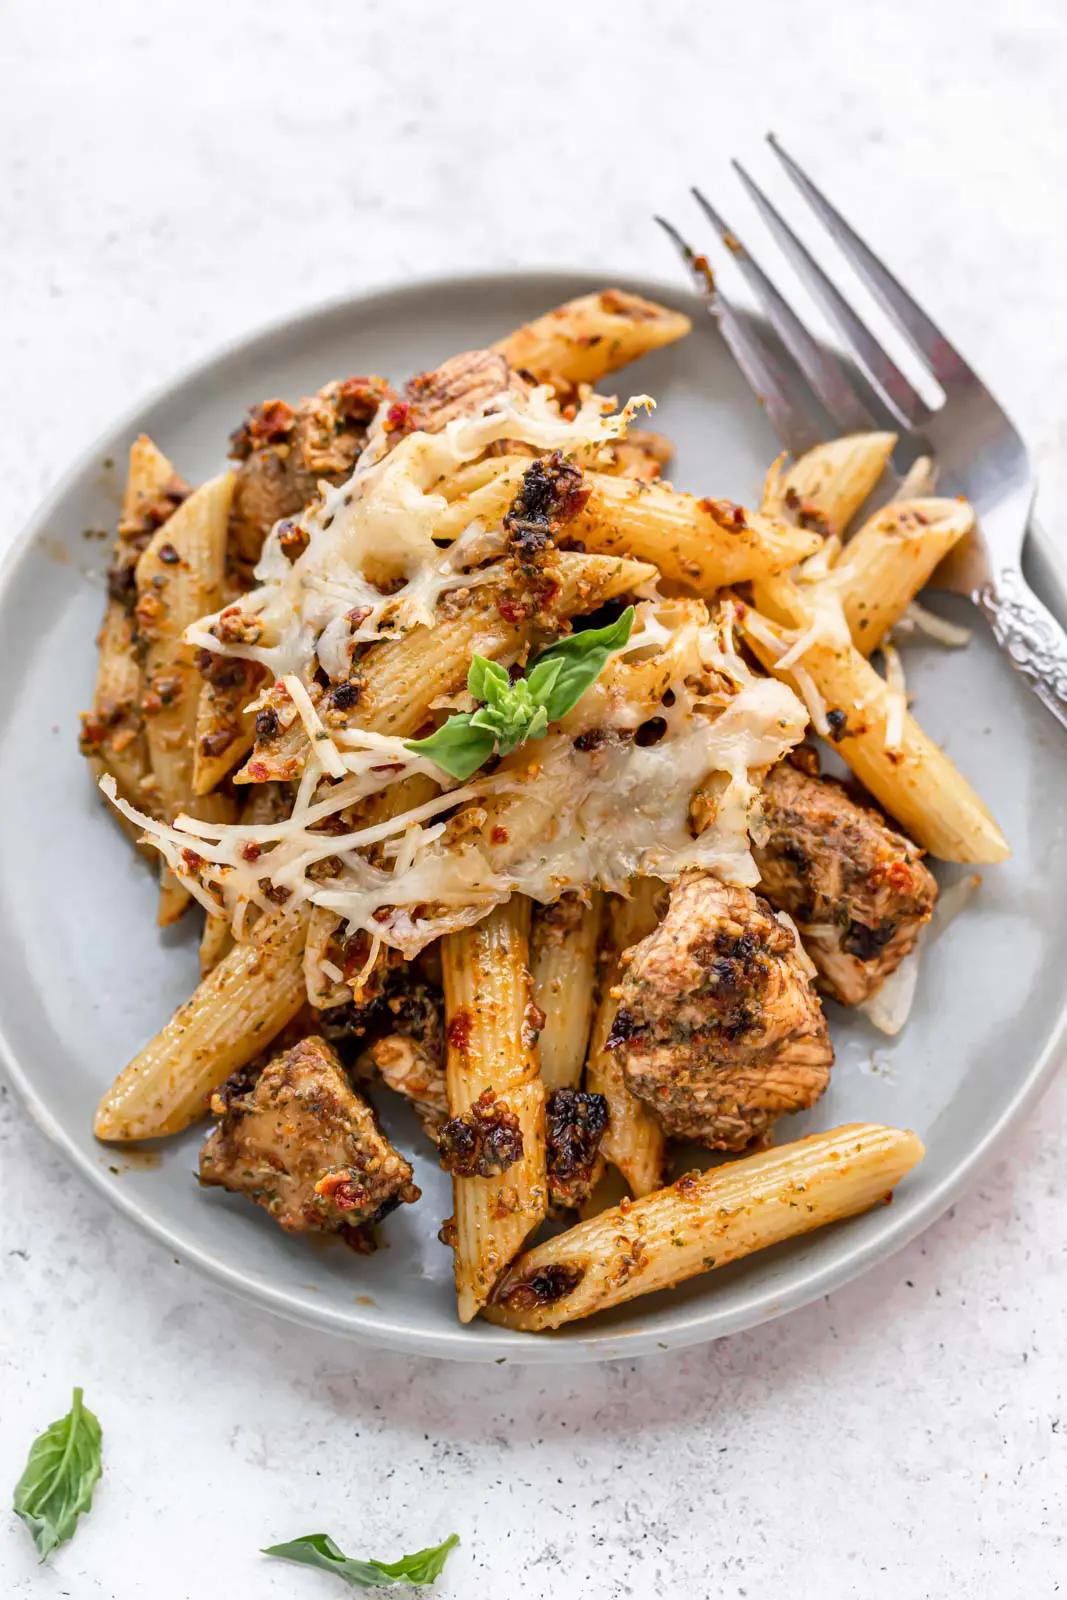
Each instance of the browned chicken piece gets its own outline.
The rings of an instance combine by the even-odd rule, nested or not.
[[[624,954],[620,983],[612,991],[620,1005],[608,1044],[618,1051],[628,1089],[650,1108],[670,1136],[697,1139],[713,1149],[738,1150],[763,1139],[780,1113],[810,1108],[826,1087],[834,1053],[819,1000],[799,958],[793,933],[779,921],[767,902],[746,888],[727,886],[709,875],[694,875],[674,887],[665,919],[652,934]]]
[[[240,463],[231,511],[230,540],[237,563],[250,570],[258,559],[265,537],[278,520],[296,516],[314,496],[320,479],[336,485],[349,476],[366,441],[369,426],[382,400],[395,398],[393,389],[380,377],[370,376],[330,382],[313,396],[303,399],[295,409],[280,399],[269,400],[254,407],[231,437],[230,456]]]
[[[439,991],[416,979],[405,968],[392,975],[385,996],[370,1020],[389,1029],[361,1053],[354,1068],[361,1076],[378,1074],[387,1086],[411,1102],[428,1137],[436,1144],[449,1113],[445,1074],[445,1045],[443,1000]]]
[[[352,1089],[337,1056],[321,1037],[310,1036],[271,1060],[254,1082],[240,1074],[213,1098],[212,1108],[221,1119],[200,1152],[200,1183],[243,1193],[268,1211],[289,1232],[338,1232],[357,1247],[366,1243],[366,1226],[381,1219],[402,1202],[413,1202],[421,1193],[412,1181],[412,1167],[381,1133],[370,1107]]]
[[[512,383],[511,370],[505,356],[490,350],[472,350],[452,357],[435,370],[417,375],[406,384],[405,394],[411,409],[407,425],[411,431],[440,432],[456,418],[474,415],[489,401],[508,390]]]
[[[845,1005],[856,1005],[872,995],[911,950],[936,901],[939,886],[921,859],[923,852],[911,840],[891,828],[878,810],[853,799],[842,784],[784,762],[770,772],[762,788],[766,836],[753,852],[761,873],[761,893],[795,921],[807,954],[817,969],[819,987]]]

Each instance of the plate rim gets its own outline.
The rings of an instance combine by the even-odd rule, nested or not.
[[[109,1181],[106,1171],[81,1150],[42,1099],[9,1038],[0,1015],[0,1056],[8,1077],[32,1121],[90,1186],[160,1245],[229,1292],[288,1321],[374,1346],[441,1359],[532,1364],[620,1359],[681,1348],[726,1337],[790,1313],[847,1284],[896,1253],[939,1218],[964,1193],[1049,1086],[1067,1051],[1067,994],[1059,1014],[1030,1067],[985,1134],[921,1200],[889,1209],[885,1227],[834,1261],[798,1272],[785,1291],[767,1287],[730,1311],[716,1311],[714,1304],[690,1309],[667,1328],[604,1331],[579,1323],[563,1339],[494,1329],[471,1339],[461,1323],[445,1330],[415,1327],[408,1321],[368,1319],[358,1306],[344,1312],[303,1300],[290,1289],[271,1286],[176,1231],[130,1190]],[[115,435],[135,429],[146,412],[216,368],[313,322],[356,309],[365,312],[373,303],[485,286],[502,289],[526,279],[566,284],[571,293],[576,280],[618,284],[640,294],[701,310],[696,297],[673,280],[622,270],[552,264],[490,270],[472,267],[446,273],[418,273],[399,282],[377,281],[361,291],[328,297],[283,313],[219,345],[152,388],[93,438],[63,473],[0,558],[0,614],[36,542],[79,478],[98,464],[102,452]],[[1066,599],[1067,563],[1034,520],[1029,530]]]

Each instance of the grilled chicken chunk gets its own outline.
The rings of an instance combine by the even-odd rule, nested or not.
[[[265,537],[277,521],[297,515],[312,498],[321,479],[337,485],[349,476],[366,441],[368,428],[382,400],[396,397],[384,379],[371,376],[331,382],[294,408],[275,398],[252,408],[241,427],[231,436],[230,456],[240,462],[230,517],[230,539],[238,562],[250,570],[259,557]]]
[[[446,1086],[443,998],[439,990],[417,979],[406,968],[398,970],[394,982],[387,982],[385,995],[374,1019],[390,1030],[370,1044],[357,1059],[356,1070],[360,1075],[378,1073],[387,1086],[411,1102],[428,1137],[436,1144],[449,1113]]]
[[[694,874],[673,889],[666,917],[654,932],[624,954],[620,983],[612,991],[620,1005],[608,1044],[617,1051],[628,1089],[649,1107],[669,1135],[695,1139],[715,1149],[739,1150],[764,1137],[779,1114],[811,1107],[827,1086],[833,1052],[820,1002],[799,960],[793,933],[779,921],[766,901],[744,888],[727,886],[710,876]]]
[[[214,1097],[213,1108],[221,1119],[200,1152],[200,1183],[243,1193],[267,1210],[289,1232],[337,1232],[358,1245],[362,1226],[379,1220],[402,1202],[416,1201],[420,1192],[412,1181],[412,1168],[381,1133],[370,1108],[352,1089],[337,1056],[322,1038],[312,1035],[274,1058],[252,1084],[240,1075]]]
[[[456,354],[437,369],[414,376],[406,385],[405,394],[411,406],[410,428],[430,433],[440,432],[455,418],[475,415],[487,402],[509,389],[513,380],[508,362],[499,352],[483,349]]]
[[[879,811],[856,802],[839,782],[807,773],[786,761],[770,772],[763,786],[763,807],[768,836],[753,852],[761,874],[760,888],[773,905],[793,917],[806,950],[817,969],[819,986],[843,1004],[856,1005],[874,993],[914,946],[922,926],[929,919],[939,890],[935,879],[921,861],[921,849],[889,826]]]

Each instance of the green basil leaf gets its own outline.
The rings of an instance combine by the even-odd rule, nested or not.
[[[469,724],[472,728],[488,730],[495,739],[503,734],[506,724],[506,720],[498,709],[484,704],[473,713],[469,715]]]
[[[500,664],[474,654],[468,673],[467,690],[482,703],[473,713],[455,713],[435,733],[422,740],[405,742],[405,748],[434,761],[442,770],[461,781],[470,777],[497,750],[504,756],[529,739],[543,738],[550,721],[559,720],[573,707],[599,675],[609,656],[628,643],[635,613],[631,605],[612,625],[571,635],[545,650],[527,675],[512,682],[509,673]]]
[[[478,700],[489,701],[495,698],[495,693],[508,688],[510,684],[508,671],[497,663],[475,654],[468,673],[467,689]]]
[[[428,758],[448,774],[462,781],[468,778],[491,757],[494,751],[496,739],[494,732],[482,724],[474,725],[472,715],[468,713],[459,713],[452,716],[432,734],[421,740],[405,741],[405,749]]]
[[[72,1538],[80,1515],[90,1509],[94,1487],[101,1474],[102,1432],[98,1419],[83,1404],[83,1390],[75,1387],[70,1412],[52,1424],[33,1442],[24,1471],[15,1489],[13,1508],[31,1532],[43,1563],[52,1550]]]
[[[554,722],[566,715],[596,680],[611,654],[622,648],[629,640],[635,615],[634,608],[630,605],[615,622],[599,629],[591,629],[568,636],[549,647],[538,658],[530,673],[531,680],[545,664],[561,662],[560,670],[545,701],[549,720]]]
[[[352,1588],[376,1588],[425,1586],[433,1583],[441,1573],[450,1552],[459,1542],[457,1534],[452,1534],[438,1546],[427,1548],[402,1557],[394,1563],[347,1558],[328,1534],[310,1534],[289,1542],[265,1548],[263,1554],[333,1573]]]
[[[549,718],[547,709],[543,705],[536,708],[526,730],[525,736],[526,740],[540,739],[545,736],[548,728]]]
[[[563,660],[559,657],[546,660],[542,659],[531,671],[526,679],[531,697],[538,706],[546,706],[552,690],[563,669]]]

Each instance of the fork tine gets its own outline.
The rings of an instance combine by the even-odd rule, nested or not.
[[[836,324],[869,375],[903,421],[913,429],[922,429],[930,414],[920,395],[874,337],[773,204],[740,164],[735,160],[732,165],[788,257]]]
[[[854,268],[918,353],[926,359],[933,374],[947,391],[957,384],[973,379],[973,372],[933,322],[904,289],[772,134],[767,134],[767,141],[789,175]]]
[[[885,427],[889,414],[876,418],[855,389],[842,364],[834,354],[816,341],[744,245],[737,234],[711,204],[699,188],[693,186],[691,193],[715,228],[763,307],[773,328],[835,423],[843,433],[878,431]]]
[[[741,316],[719,289],[706,258],[694,252],[674,226],[660,215],[656,219],[677,250],[750,388],[763,406],[780,441],[792,453],[799,456],[822,441],[823,431],[814,417],[799,374],[794,378],[771,352],[747,319]]]

